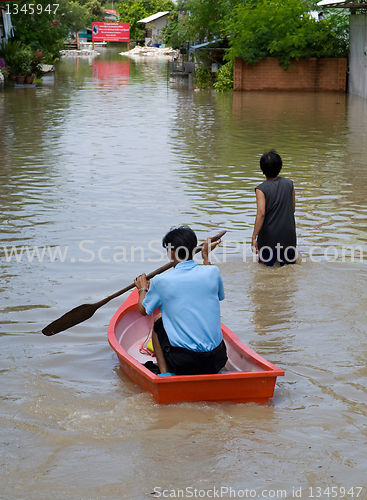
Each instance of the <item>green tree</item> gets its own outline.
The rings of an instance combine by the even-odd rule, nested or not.
[[[211,41],[217,38],[222,38],[226,36],[228,32],[228,22],[231,16],[232,11],[238,0],[189,0],[185,5],[185,10],[187,14],[183,21],[183,23],[186,29],[187,39],[191,41]]]
[[[60,0],[60,5],[58,14],[58,18],[63,26],[67,28],[67,33],[72,35],[78,31],[84,29],[88,26],[91,26],[92,19],[95,19],[88,7],[75,0]]]
[[[347,40],[339,34],[337,29],[329,19],[318,21],[312,18],[308,13],[311,9],[311,5],[302,0],[284,0],[280,2],[275,0],[249,0],[244,3],[238,3],[234,9],[233,14],[228,21],[228,29],[231,34],[230,41],[230,48],[227,58],[232,60],[236,57],[241,57],[252,64],[266,57],[277,57],[281,65],[285,68],[289,65],[292,58],[298,59],[302,57],[336,57],[345,56],[347,51]]]
[[[182,40],[184,39],[183,34],[180,30],[180,25],[178,17],[178,13],[178,11],[170,12],[168,18],[170,22],[161,30],[162,40],[164,44],[172,46],[174,48],[178,48],[180,45]]]
[[[333,27],[333,30],[336,34],[336,41],[340,46],[340,51],[345,51],[345,46],[349,46],[349,21],[350,13],[349,9],[329,9],[324,11],[325,19],[330,22]]]
[[[15,39],[20,41],[25,45],[29,45],[34,51],[38,49],[43,51],[49,59],[57,55],[68,32],[68,28],[65,24],[52,23],[56,18],[54,11],[55,7],[47,0],[38,0],[37,5],[33,4],[35,11],[33,14],[29,12],[28,2],[19,2],[12,4],[18,7],[16,14],[13,8],[12,20],[15,30]]]
[[[291,58],[310,57],[331,57],[346,56],[348,47],[348,16],[336,10],[326,14],[325,19],[320,21],[313,19],[308,13],[315,8],[316,0],[188,0],[183,7],[188,12],[180,23],[179,32],[185,34],[187,40],[192,42],[217,39],[228,37],[230,48],[227,58],[232,61],[236,56],[242,57],[250,63],[254,63],[265,57],[277,57],[285,68],[289,63]]]
[[[103,16],[104,12],[104,8],[103,8],[100,0],[75,0],[80,4],[87,10],[89,17],[88,22],[89,20],[88,25],[91,25],[92,20],[93,21],[100,21]]]
[[[90,26],[93,20],[100,20],[103,10],[101,6],[100,0],[58,0],[59,7],[56,10],[56,4],[52,4],[49,0],[37,0],[37,4],[32,4],[22,1],[10,5],[16,6],[11,10],[12,14],[12,21],[15,28],[15,39],[21,41],[23,45],[28,45],[34,50],[41,50],[45,55],[49,63],[50,61],[59,55],[59,51],[63,48],[63,42],[69,35],[73,36],[75,32],[88,26]],[[32,14],[30,10],[30,5],[33,5],[34,13]]]
[[[130,23],[130,35],[131,39],[139,39],[144,38],[145,28],[144,23],[138,23],[139,20],[159,12],[167,11],[171,12],[177,9],[177,7],[172,0],[124,0],[119,2],[118,6],[118,10],[120,17],[119,21],[122,22]]]

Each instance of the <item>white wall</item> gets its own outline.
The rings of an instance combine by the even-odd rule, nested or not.
[[[154,26],[152,30],[152,35],[153,43],[157,42],[161,42],[161,37],[160,33],[163,28],[165,27],[168,22],[168,14],[166,15],[161,17],[149,24]]]
[[[348,92],[362,97],[367,98],[367,14],[350,15],[350,41],[349,64],[349,75]]]

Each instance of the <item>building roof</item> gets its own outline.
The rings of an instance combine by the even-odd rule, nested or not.
[[[319,6],[321,6],[333,4],[337,4],[344,3],[347,1],[345,0],[323,0],[319,2],[316,4]]]
[[[322,0],[316,4],[320,7],[326,6],[332,8],[340,8],[361,9],[366,9],[367,7],[367,3],[365,2],[359,2],[356,0]]]
[[[199,44],[190,46],[190,51],[194,51],[198,49],[200,49],[207,46],[217,42],[218,40],[216,39],[212,41]]]
[[[199,49],[201,49],[209,46],[223,41],[223,39],[219,39],[215,38],[214,40],[207,42],[195,45],[191,45],[189,48],[189,52],[193,52]]]
[[[149,23],[155,20],[168,14],[169,14],[169,11],[164,11],[166,12],[159,12],[155,14],[140,20],[137,22],[144,23]]]

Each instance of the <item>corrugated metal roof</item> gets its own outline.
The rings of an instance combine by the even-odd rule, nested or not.
[[[321,6],[335,4],[341,4],[341,3],[345,4],[346,2],[346,0],[323,0],[317,3],[318,6]]]
[[[318,1],[317,5],[320,6],[332,4],[337,4],[344,3],[347,1],[345,0],[323,0],[319,2]]]
[[[169,11],[164,11],[166,12],[159,12],[155,14],[138,21],[140,23],[149,23],[155,20],[168,14],[169,14]]]
[[[198,49],[202,48],[217,42],[221,41],[221,39],[214,39],[214,40],[196,45],[193,45],[189,47],[189,51],[192,52],[193,52]]]
[[[356,9],[361,8],[365,9],[367,6],[366,2],[361,2],[346,0],[323,0],[319,2],[318,1],[317,6],[323,7],[321,6],[326,6],[336,8],[347,8]]]

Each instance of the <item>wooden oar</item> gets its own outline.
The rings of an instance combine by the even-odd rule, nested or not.
[[[51,336],[58,333],[66,330],[74,326],[83,322],[92,317],[95,311],[113,299],[121,295],[135,287],[134,282],[132,284],[100,301],[93,304],[85,304],[78,306],[51,323],[42,330],[42,333],[47,336]],[[173,266],[173,262],[169,262],[158,269],[147,275],[147,279],[150,280],[155,276],[169,269]],[[211,239],[211,241],[218,241],[227,231],[222,231]],[[203,244],[196,248],[196,253],[201,251]]]

